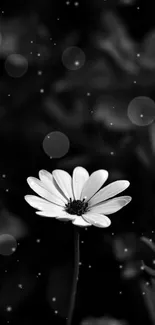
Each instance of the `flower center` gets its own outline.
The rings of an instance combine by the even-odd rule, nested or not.
[[[75,215],[81,216],[83,214],[87,212],[88,205],[87,201],[86,203],[84,198],[81,202],[81,200],[76,200],[72,201],[71,197],[68,204],[67,202],[66,206],[65,211],[70,214]]]

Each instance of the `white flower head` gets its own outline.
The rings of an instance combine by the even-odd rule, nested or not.
[[[103,169],[98,170],[92,173],[90,176],[86,169],[82,167],[76,167],[73,171],[72,177],[64,170],[57,169],[50,173],[45,170],[41,170],[39,173],[39,179],[32,177],[28,177],[27,181],[29,185],[40,197],[32,195],[26,195],[25,200],[33,207],[39,210],[36,214],[47,217],[54,217],[60,220],[71,220],[74,225],[86,227],[93,225],[97,227],[106,227],[110,226],[111,222],[107,215],[111,214],[116,212],[129,203],[131,200],[131,196],[123,196],[112,198],[119,193],[125,190],[130,184],[128,180],[119,180],[107,185],[100,190],[102,186],[106,181],[108,177],[108,172]]]

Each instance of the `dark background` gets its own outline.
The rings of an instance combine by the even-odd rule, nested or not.
[[[0,256],[0,323],[16,325],[53,324],[65,324],[68,312],[73,272],[74,252],[73,224],[37,216],[34,210],[24,200],[24,195],[33,193],[25,181],[28,176],[38,177],[38,171],[43,168],[51,172],[58,167],[71,173],[76,166],[83,166],[91,173],[98,169],[107,169],[109,173],[108,183],[120,179],[128,179],[131,185],[125,193],[133,198],[130,204],[115,215],[111,216],[112,225],[105,229],[96,228],[80,229],[81,243],[81,265],[73,324],[84,324],[83,320],[88,318],[88,324],[107,325],[121,324],[155,324],[155,298],[152,277],[140,269],[142,260],[151,267],[154,255],[152,249],[140,240],[142,235],[154,241],[155,211],[155,131],[154,122],[147,126],[140,127],[130,122],[127,116],[127,108],[130,101],[136,96],[147,96],[155,101],[155,35],[154,20],[154,2],[150,1],[78,0],[78,7],[73,0],[67,5],[64,0],[37,1],[6,1],[1,4],[0,23],[0,118],[0,234],[10,234],[16,239],[18,244],[15,253],[8,255],[3,254],[10,244],[5,243]],[[42,144],[47,133],[59,130],[69,137],[70,149],[64,157],[51,159],[44,152]],[[69,46],[77,46],[86,54],[85,66],[75,71],[66,69],[62,62],[63,51]],[[21,78],[8,76],[5,65],[6,57],[12,53],[18,53],[26,57],[28,64],[28,71]],[[105,38],[112,45],[112,51],[104,49]],[[129,246],[129,254],[125,255],[123,249]],[[136,53],[141,53],[141,58],[137,58]],[[115,105],[116,109],[112,110],[110,105]],[[52,301],[52,297],[56,297],[56,301]],[[40,76],[37,71],[43,71]],[[8,306],[13,308],[8,312]],[[150,286],[145,285],[149,280]],[[39,51],[41,57],[36,56]]]

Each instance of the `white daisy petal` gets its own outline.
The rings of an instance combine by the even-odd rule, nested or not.
[[[105,170],[97,170],[91,174],[89,178],[86,182],[83,188],[81,195],[81,200],[85,197],[86,197],[86,201],[90,199],[101,187],[107,179],[108,177],[108,172]]]
[[[78,216],[76,216],[76,218],[72,223],[72,224],[83,227],[91,226],[91,224],[85,221],[82,217]]]
[[[39,195],[49,201],[54,203],[56,205],[64,206],[64,202],[60,199],[51,193],[46,189],[45,188],[42,182],[36,178],[34,177],[29,177],[28,176],[27,181],[32,190],[36,192]]]
[[[58,197],[65,203],[69,202],[68,201],[60,192],[56,187],[56,184],[53,178],[53,175],[47,171],[45,170],[40,170],[39,173],[39,177],[44,186],[49,192]]]
[[[118,194],[123,191],[130,185],[129,181],[125,180],[119,180],[109,184],[102,189],[97,193],[90,199],[89,204],[90,207],[96,205],[96,204],[106,200]]]
[[[67,199],[71,198],[72,200],[74,199],[73,195],[72,184],[72,180],[70,175],[65,171],[58,169],[57,169],[52,172],[52,173],[55,180],[58,185],[63,192]]]
[[[107,200],[109,201],[103,202],[104,203],[92,207],[90,211],[92,212],[90,213],[102,213],[106,215],[114,213],[120,210],[121,209],[130,202],[132,198],[129,196],[121,196],[123,197],[118,197],[113,199]]]
[[[73,191],[75,199],[78,200],[80,199],[81,193],[84,185],[89,178],[89,174],[85,168],[81,167],[76,167],[73,171],[73,177],[72,175],[73,181]]]
[[[95,226],[98,227],[103,227],[101,228],[109,227],[111,223],[110,219],[104,215],[102,215],[98,213],[93,213],[89,212],[85,214],[84,213],[83,217],[86,222],[90,223]]]
[[[53,203],[46,200],[42,199],[39,197],[32,195],[27,195],[24,197],[28,204],[37,209],[42,210],[52,210],[52,209],[60,212],[63,211],[63,208],[57,205],[53,204]]]
[[[35,213],[41,216],[50,217],[55,217],[56,219],[63,220],[73,220],[77,217],[76,216],[72,215],[69,214],[64,211],[60,213],[58,212],[57,214],[56,212],[51,210],[52,211],[48,211],[47,210],[43,211],[38,211]]]

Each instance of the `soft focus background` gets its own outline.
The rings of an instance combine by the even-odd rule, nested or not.
[[[75,166],[83,166],[91,173],[98,169],[106,169],[110,172],[107,184],[119,179],[128,179],[132,185],[121,195],[131,195],[133,199],[131,203],[119,212],[110,216],[112,224],[109,228],[103,229],[92,227],[80,229],[81,243],[80,273],[73,321],[73,325],[155,325],[155,245],[155,123],[155,37],[154,0],[145,1],[141,0],[52,0],[10,1],[6,0],[0,4],[0,186],[0,324],[21,325],[50,324],[66,324],[74,265],[73,224],[37,216],[34,210],[24,200],[24,195],[33,193],[25,180],[29,176],[38,177],[38,170],[43,169],[50,171],[57,168],[66,170],[71,174]]]

